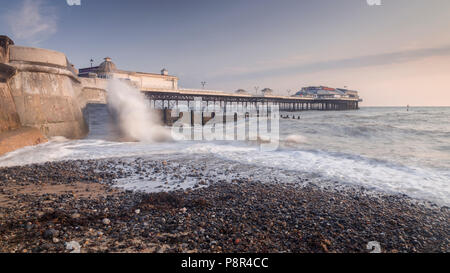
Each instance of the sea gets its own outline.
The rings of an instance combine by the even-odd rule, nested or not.
[[[319,184],[323,181],[331,181],[337,185],[349,185],[366,188],[378,192],[405,195],[414,199],[429,201],[437,205],[450,206],[450,107],[362,107],[358,110],[340,111],[309,111],[280,113],[286,117],[279,120],[279,136],[276,149],[262,149],[259,141],[234,140],[190,140],[182,139],[163,142],[130,141],[111,138],[114,130],[107,124],[111,123],[108,108],[103,105],[95,105],[88,108],[90,133],[84,140],[69,140],[62,137],[54,137],[47,143],[23,148],[0,157],[0,167],[16,166],[43,162],[82,159],[131,158],[143,158],[159,160],[175,160],[192,164],[200,160],[207,163],[211,169],[224,168],[248,174],[253,172],[256,178],[264,169],[270,170],[271,176],[259,175],[260,181],[275,179],[295,182],[298,177],[311,177]],[[150,183],[140,180],[139,189],[144,190]]]

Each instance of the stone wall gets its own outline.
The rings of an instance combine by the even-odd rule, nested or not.
[[[10,45],[9,60],[10,63],[29,63],[40,64],[44,66],[52,66],[66,68],[69,66],[65,54],[56,51],[45,49],[28,47],[12,45],[11,47]]]
[[[14,99],[11,92],[10,85],[11,79],[15,77],[17,73],[17,69],[9,64],[10,47],[14,44],[12,40],[5,36],[0,36],[0,155],[4,154],[29,145],[34,145],[48,141],[39,130],[35,128],[23,127],[18,113]]]
[[[6,82],[0,82],[0,133],[12,130],[17,129],[21,126],[19,116],[16,110],[14,102],[7,84]]]
[[[106,79],[98,78],[81,78],[80,76],[79,80],[80,80],[83,87],[82,92],[83,96],[83,100],[85,104],[91,103],[98,104],[107,104],[106,91],[108,83]]]
[[[87,125],[82,113],[85,105],[81,83],[76,75],[72,72],[64,54],[49,50],[16,46],[10,46],[10,53],[9,64],[17,69],[16,74],[11,79],[9,84],[11,89],[11,93],[22,125],[38,128],[46,137],[57,136],[63,136],[69,138],[80,138],[86,135],[88,131]]]
[[[16,73],[15,69],[7,64],[6,64],[9,53],[9,46],[14,43],[8,37],[4,36],[0,36],[0,133],[16,129],[20,127],[20,120],[12,97],[10,91],[8,84],[9,79]]]

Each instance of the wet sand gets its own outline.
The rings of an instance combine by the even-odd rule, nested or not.
[[[202,176],[200,181],[191,188],[158,193],[149,193],[126,191],[112,186],[116,178],[126,178],[129,174],[116,170],[109,160],[58,162],[7,168],[0,168],[0,252],[70,252],[74,250],[66,243],[73,242],[79,243],[81,252],[291,252],[297,253],[312,252],[367,252],[367,242],[379,241],[382,252],[449,252],[450,248],[450,212],[448,208],[412,200],[404,196],[381,194],[371,194],[363,189],[326,189],[313,184],[262,183],[245,177],[228,182],[205,176],[193,169],[190,175]],[[151,161],[139,167],[147,171],[156,169],[178,175],[181,183],[184,178],[168,161]]]
[[[17,129],[3,132],[2,133],[0,129],[0,155],[2,155],[26,146],[30,146],[39,144],[44,143],[48,141],[46,137],[39,131],[39,129],[28,127],[22,127]]]

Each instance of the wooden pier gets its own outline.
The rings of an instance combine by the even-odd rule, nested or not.
[[[219,118],[225,124],[227,120],[237,122],[239,116],[247,118],[251,115],[251,109],[258,119],[263,116],[269,117],[272,113],[274,106],[277,107],[277,112],[295,112],[312,110],[329,111],[355,110],[359,109],[360,98],[323,98],[301,97],[273,96],[255,96],[248,94],[234,94],[216,91],[181,89],[175,91],[159,90],[141,90],[145,95],[149,101],[151,107],[161,113],[162,122],[167,125],[172,125],[184,115],[188,114],[188,122],[193,126],[197,123],[204,125],[213,118]],[[186,106],[186,111],[177,114],[173,113],[173,109],[179,108],[180,103]],[[212,106],[219,107],[219,111],[213,111],[209,113],[205,109]],[[200,112],[201,117],[195,118],[195,111]],[[196,106],[201,99],[201,105],[200,111]]]
[[[200,99],[207,104],[218,104],[222,107],[226,108],[230,104],[234,104],[246,107],[253,107],[257,108],[262,106],[275,105],[279,106],[279,111],[298,111],[317,110],[328,111],[355,110],[359,109],[360,98],[323,98],[301,97],[275,96],[256,96],[244,94],[235,94],[215,91],[180,89],[176,91],[156,90],[141,90],[151,102],[151,106],[157,109],[172,109],[181,101],[186,101],[188,106],[197,99]]]

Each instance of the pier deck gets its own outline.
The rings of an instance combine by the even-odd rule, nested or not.
[[[197,99],[200,99],[207,104],[211,103],[218,104],[223,107],[232,103],[246,107],[250,106],[259,107],[271,104],[279,106],[279,111],[295,111],[318,110],[355,110],[359,109],[359,102],[362,100],[358,98],[324,98],[302,97],[276,96],[256,96],[248,94],[234,94],[217,91],[182,89],[174,90],[155,89],[151,90],[141,90],[151,102],[151,104],[154,108],[165,109],[171,109],[178,104],[179,101],[186,101],[188,105]]]

